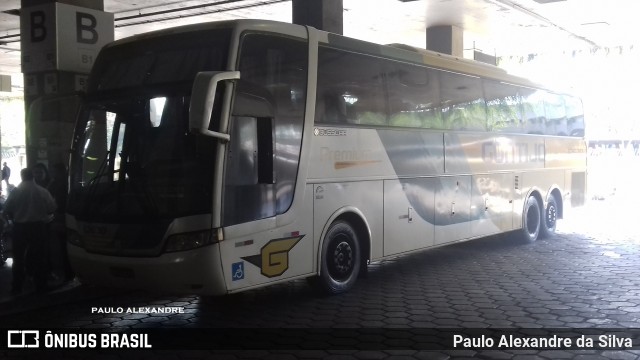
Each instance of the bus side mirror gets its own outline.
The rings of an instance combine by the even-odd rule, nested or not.
[[[240,72],[236,71],[229,71],[225,72],[200,72],[197,74],[193,84],[191,96],[189,118],[189,126],[190,130],[228,142],[230,138],[229,134],[209,130],[214,103],[219,82],[226,81],[236,80],[240,79]],[[221,119],[228,119],[229,113],[229,104],[223,104],[221,115]],[[219,101],[223,101],[220,97]]]

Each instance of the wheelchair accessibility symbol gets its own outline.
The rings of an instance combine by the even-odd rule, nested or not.
[[[238,262],[232,264],[232,281],[235,281],[244,279],[244,262]]]

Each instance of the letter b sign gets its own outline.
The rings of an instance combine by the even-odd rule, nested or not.
[[[88,13],[76,12],[76,39],[78,43],[85,44],[96,44],[99,38],[98,33],[96,30],[97,22],[96,17]]]
[[[22,49],[22,70],[26,73],[55,70],[88,74],[100,50],[105,44],[114,40],[114,15],[103,11],[66,4],[59,2],[50,2],[45,4],[33,6],[21,10],[21,32],[26,40]]]

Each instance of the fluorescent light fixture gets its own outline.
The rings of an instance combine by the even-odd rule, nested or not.
[[[600,22],[595,22],[583,23],[580,25],[585,26],[610,26],[610,24],[608,22],[604,21],[598,21]]]
[[[556,2],[567,1],[565,0],[533,0],[536,2],[542,4],[544,4]]]

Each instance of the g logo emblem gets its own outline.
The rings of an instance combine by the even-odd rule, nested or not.
[[[259,255],[245,257],[241,258],[261,269],[261,274],[270,278],[282,275],[289,268],[289,259],[288,255],[290,250],[305,236],[303,235],[300,236],[276,239],[269,241],[266,245],[262,247]]]

